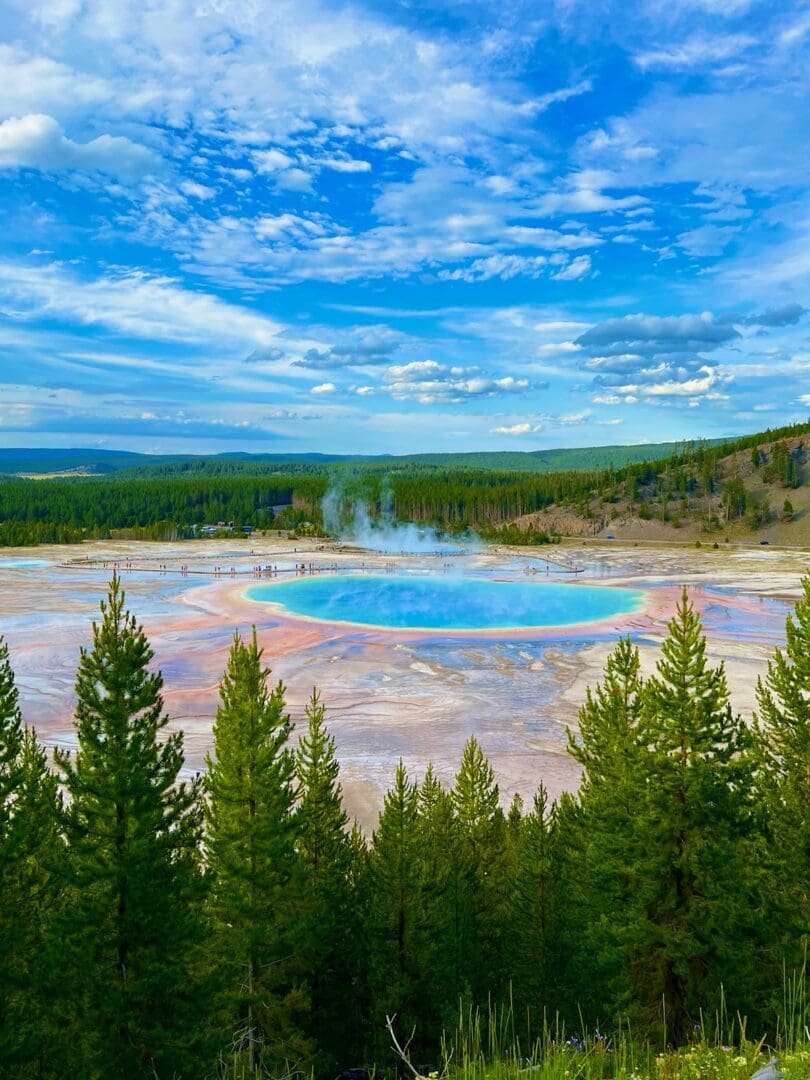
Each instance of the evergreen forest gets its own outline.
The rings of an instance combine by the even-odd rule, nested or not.
[[[344,516],[350,518],[357,503],[367,505],[371,518],[420,523],[451,533],[475,532],[486,539],[530,543],[548,542],[553,537],[541,526],[515,526],[515,519],[557,506],[587,519],[621,504],[643,519],[698,519],[709,532],[730,521],[743,521],[755,528],[780,511],[752,498],[740,471],[740,457],[779,502],[786,521],[792,513],[789,494],[807,481],[807,453],[803,437],[810,433],[809,422],[719,443],[691,443],[673,447],[664,458],[595,465],[585,452],[550,459],[550,463],[576,461],[579,467],[542,471],[502,467],[496,455],[494,466],[461,463],[477,460],[476,455],[446,455],[447,459],[385,458],[378,461],[251,461],[229,458],[168,460],[120,470],[109,475],[35,479],[0,474],[0,546],[20,546],[123,537],[137,539],[170,540],[199,538],[202,526],[320,531],[324,529],[322,504],[327,491],[334,495]]]
[[[516,1075],[528,1075],[552,1044],[566,1048],[565,1076],[640,1076],[639,1065],[609,1054],[623,1031],[654,1056],[687,1047],[713,1029],[739,1044],[807,1049],[810,1018],[804,986],[810,916],[810,577],[764,677],[756,686],[757,714],[743,718],[732,711],[724,668],[710,665],[701,623],[685,591],[673,614],[654,674],[644,679],[632,640],[619,640],[569,736],[569,751],[582,768],[579,791],[551,800],[539,776],[534,799],[505,806],[483,747],[470,738],[449,787],[428,766],[419,778],[396,766],[374,833],[368,837],[346,819],[327,705],[315,690],[294,729],[282,685],[273,681],[254,634],[235,635],[221,685],[205,774],[188,775],[181,733],[170,725],[148,640],[115,578],[77,665],[74,746],[49,757],[21,712],[9,648],[0,641],[0,1076],[16,1079],[335,1077],[347,1065],[411,1074],[486,1076],[469,1068],[471,1038],[482,1060],[508,1031]],[[665,1071],[662,1076],[720,1076],[716,1072]],[[392,1032],[404,1053],[392,1053]]]

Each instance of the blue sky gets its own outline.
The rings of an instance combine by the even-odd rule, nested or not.
[[[327,0],[5,0],[0,13],[0,446],[100,446],[151,451],[413,452],[423,450],[519,449],[716,436],[774,426],[810,415],[810,4],[749,0],[522,0],[334,2]]]

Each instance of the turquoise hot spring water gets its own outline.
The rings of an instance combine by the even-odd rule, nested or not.
[[[275,604],[286,614],[330,622],[381,627],[398,630],[469,631],[566,627],[632,614],[642,609],[645,594],[629,588],[529,580],[489,580],[468,576],[326,575],[298,578],[285,582],[254,586],[247,592],[250,600]]]

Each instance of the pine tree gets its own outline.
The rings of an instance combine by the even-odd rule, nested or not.
[[[417,839],[422,917],[424,921],[424,950],[420,968],[422,1010],[419,1034],[424,1045],[434,1051],[439,1046],[443,1030],[450,1030],[457,1020],[460,998],[467,992],[465,951],[473,935],[472,884],[466,861],[460,857],[459,832],[450,794],[444,788],[429,764],[418,793]]]
[[[621,639],[607,660],[603,678],[594,689],[588,688],[584,705],[580,708],[577,734],[568,731],[569,754],[584,768],[578,796],[577,832],[581,858],[575,868],[582,927],[573,939],[570,961],[582,990],[578,1002],[592,1022],[617,1008],[627,993],[627,969],[623,954],[626,946],[626,925],[615,913],[626,909],[635,892],[640,838],[639,826],[647,793],[649,739],[643,716],[639,653],[628,638]]]
[[[61,803],[56,776],[49,770],[33,729],[24,729],[19,760],[19,778],[0,880],[0,1000],[3,1004],[0,1019],[0,1071],[5,1075],[40,1077],[59,1076],[61,1034],[53,1024],[53,996],[60,993],[61,958],[58,954],[59,943],[53,937],[53,925],[63,878],[64,843],[60,831]]]
[[[314,689],[306,708],[307,729],[300,739],[296,755],[296,773],[301,793],[295,815],[297,847],[302,862],[304,885],[301,901],[303,925],[303,954],[310,988],[311,1010],[310,1032],[318,1046],[317,1071],[334,1073],[344,1054],[356,1049],[356,1041],[347,1030],[347,997],[354,997],[352,987],[357,985],[360,948],[360,933],[350,886],[352,852],[349,845],[348,820],[343,806],[335,744],[325,727],[325,708]]]
[[[76,686],[77,753],[57,753],[69,802],[65,821],[68,841],[69,892],[58,930],[67,982],[62,999],[68,1007],[66,1041],[78,1054],[81,1075],[89,1078],[194,1075],[196,1064],[193,1054],[199,1023],[192,966],[199,935],[198,900],[202,881],[197,860],[201,820],[197,784],[178,783],[183,757],[181,732],[159,738],[167,723],[161,696],[162,676],[148,669],[154,655],[143,630],[127,611],[119,581],[113,578],[106,603],[101,603],[101,621],[93,625],[93,649],[82,650]]]
[[[425,953],[425,930],[421,898],[419,856],[417,836],[418,804],[417,788],[409,779],[401,759],[396,770],[394,786],[386,794],[370,852],[368,877],[369,905],[367,924],[369,983],[373,1008],[372,1019],[376,1044],[381,1052],[389,1049],[384,1027],[386,1015],[396,1014],[403,1029],[409,1031],[414,1027],[418,1030],[423,1004],[419,994],[422,959]]]
[[[644,689],[644,715],[652,750],[648,760],[648,794],[635,827],[639,845],[637,889],[627,909],[632,935],[628,948],[632,992],[643,1019],[650,1025],[660,1022],[663,1001],[667,1038],[685,1040],[703,1014],[718,1010],[723,986],[731,1008],[752,1017],[756,1006],[752,994],[758,942],[757,913],[761,906],[757,893],[755,837],[752,826],[752,766],[749,735],[740,718],[732,715],[724,670],[708,666],[701,622],[684,590],[654,675]]]
[[[546,788],[541,784],[534,797],[531,811],[524,817],[517,852],[517,864],[511,887],[508,908],[508,923],[510,930],[510,966],[515,1006],[514,1012],[519,1023],[527,1019],[527,1045],[531,1045],[531,1034],[542,1021],[545,1009],[553,1009],[558,1003],[548,998],[555,972],[551,960],[555,952],[553,940],[556,901],[555,894],[557,869],[554,858],[550,808]]]
[[[284,1071],[309,1058],[311,1048],[302,1029],[307,1006],[298,916],[302,887],[301,866],[295,850],[294,802],[296,797],[294,756],[288,744],[292,725],[285,705],[283,685],[269,689],[269,670],[264,669],[255,631],[246,645],[236,633],[220,688],[220,701],[214,726],[214,754],[207,759],[206,861],[210,877],[209,917],[211,924],[210,952],[219,985],[216,1027],[221,1048],[236,1038],[236,1047],[250,1070]]]
[[[553,1006],[555,1023],[558,1017],[571,1031],[581,1031],[582,1019],[589,1026],[594,1026],[605,1017],[604,991],[594,985],[594,960],[587,946],[594,910],[598,908],[592,893],[586,891],[587,876],[583,853],[587,838],[587,829],[578,800],[570,792],[563,792],[555,803],[550,821],[551,862],[553,867],[554,885],[546,944],[548,964],[551,976],[545,991],[546,998]],[[530,1018],[535,1031],[538,1017],[533,1014]]]
[[[23,739],[23,726],[18,694],[5,640],[0,635],[0,876],[2,872],[2,862],[13,810],[13,801],[20,781],[21,771],[20,757]]]
[[[355,924],[359,938],[357,951],[358,963],[351,1001],[346,1005],[347,1027],[350,1037],[344,1060],[361,1060],[378,1035],[372,1019],[373,1010],[371,994],[372,976],[370,958],[369,935],[373,897],[371,884],[370,853],[366,839],[359,825],[354,821],[348,836],[349,866],[347,885],[352,901]]]
[[[802,582],[803,594],[786,623],[786,647],[776,650],[764,681],[758,679],[757,692],[759,711],[755,726],[758,755],[762,765],[760,787],[766,813],[771,855],[771,892],[778,909],[780,959],[795,967],[801,966],[810,930],[810,576]]]
[[[508,849],[506,820],[499,804],[499,789],[492,769],[476,739],[472,736],[465,745],[451,797],[458,825],[460,855],[470,876],[473,932],[471,941],[464,951],[466,963],[465,981],[475,1001],[481,1003],[505,990],[507,978],[506,959],[501,944],[502,929],[508,893]]]
[[[56,779],[48,771],[34,732],[23,727],[15,681],[5,642],[0,637],[0,1071],[7,1075],[32,1076],[39,1065],[44,1069],[48,1040],[53,1030],[46,987],[46,936],[57,899],[57,880],[55,874],[61,842],[58,835],[59,817]]]

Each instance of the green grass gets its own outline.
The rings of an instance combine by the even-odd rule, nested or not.
[[[784,1029],[771,1047],[763,1039],[753,1040],[746,1033],[744,1024],[734,1021],[725,1032],[726,1043],[716,1024],[702,1023],[691,1046],[661,1051],[649,1041],[639,1040],[628,1028],[607,1036],[596,1031],[583,1037],[569,1034],[557,1020],[547,1024],[526,1044],[516,1036],[512,1017],[506,1012],[484,1019],[471,1012],[461,1018],[458,1029],[447,1038],[443,1047],[444,1067],[440,1075],[449,1080],[747,1080],[776,1053],[785,1080],[807,1080],[810,1075],[810,1031],[805,1030],[801,1038],[788,1040],[788,1033]]]
[[[546,1014],[534,1029],[526,1017],[517,1017],[509,1006],[496,1006],[483,1011],[472,1007],[461,1009],[454,1030],[445,1033],[438,1057],[443,1064],[426,1078],[419,1075],[406,1052],[406,1059],[385,1063],[385,1080],[531,1080],[747,1080],[776,1055],[784,1080],[810,1080],[810,998],[807,993],[807,966],[783,977],[782,997],[776,1028],[771,1036],[755,1038],[748,1032],[745,1018],[728,1015],[722,1007],[716,1016],[702,1016],[690,1045],[677,1048],[668,1047],[664,1010],[657,1038],[642,1038],[627,1025],[610,1034],[596,1030],[584,1035],[566,1028],[560,1017]],[[237,1051],[222,1058],[215,1080],[268,1080],[269,1073],[251,1069],[244,1054]],[[291,1067],[273,1080],[314,1080],[313,1076]],[[394,1023],[395,1034],[407,1051],[409,1032],[398,1032]],[[361,1063],[345,1061],[345,1068]]]
[[[596,1030],[584,1035],[567,1031],[560,1019],[546,1016],[535,1032],[524,1017],[519,1021],[508,1008],[491,1009],[485,1014],[471,1009],[461,1013],[456,1030],[446,1037],[442,1048],[443,1068],[439,1076],[451,1080],[747,1080],[776,1054],[785,1080],[810,1080],[810,1009],[805,968],[791,976],[785,975],[779,1021],[770,1042],[750,1036],[744,1018],[727,1016],[722,1009],[715,1017],[702,1017],[690,1046],[669,1048],[663,1011],[659,1041],[642,1039],[627,1026],[609,1035]],[[521,1038],[517,1031],[529,1029],[529,1034]]]

